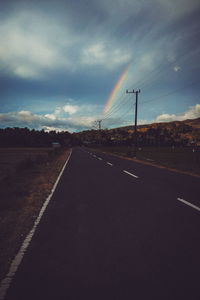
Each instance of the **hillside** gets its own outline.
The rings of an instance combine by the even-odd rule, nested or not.
[[[138,144],[141,146],[200,146],[200,118],[182,121],[177,121],[162,123],[155,123],[143,125],[138,125]],[[84,144],[112,145],[131,145],[134,141],[134,126],[125,126],[125,127],[103,130],[89,130],[81,132],[76,134],[76,137]]]
[[[188,125],[194,128],[196,128],[200,129],[200,118],[195,118],[197,119],[189,119],[182,121],[163,122],[157,123],[146,124],[142,125],[138,125],[138,130],[147,130],[150,128],[154,128],[163,127],[169,129],[176,127],[178,127],[184,125]],[[126,127],[122,127],[118,128],[118,129],[133,130],[134,128],[134,126],[124,126]]]
[[[121,145],[129,146],[133,144],[135,136],[134,131],[134,126],[128,126],[113,129],[95,130],[88,130],[76,133],[62,132],[51,131],[49,132],[33,130],[26,128],[10,128],[0,129],[0,147],[51,147],[53,142],[58,142],[61,146],[66,147],[74,146],[83,144],[84,145],[102,145],[106,146]],[[138,126],[138,146],[200,146],[200,118],[190,120],[161,123],[155,123]]]

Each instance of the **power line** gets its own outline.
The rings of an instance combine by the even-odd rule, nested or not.
[[[181,56],[180,56],[175,60],[170,63],[168,63],[163,66],[159,66],[154,70],[153,70],[142,79],[137,81],[136,80],[136,84],[141,84],[141,88],[142,86],[143,88],[153,83],[160,74],[165,71],[166,73],[165,67],[169,68],[171,66],[175,64],[181,60],[187,53],[187,51],[184,51]],[[122,94],[119,98],[118,96],[118,103],[121,99],[122,100],[121,102],[113,106],[105,115],[103,119],[103,121],[105,121],[111,119],[111,117],[119,112],[123,107],[126,103],[126,98],[125,100]],[[148,100],[147,101],[140,103],[143,104],[160,99],[161,96],[162,97],[166,97],[176,92],[181,89],[177,89],[163,95],[162,94],[159,98]],[[149,77],[152,73],[154,76],[149,79]],[[200,33],[198,32],[199,33],[194,33],[196,34]]]
[[[127,98],[123,95],[125,94],[121,94],[117,99],[118,103],[114,104],[104,116],[104,118],[106,118],[114,113],[115,113],[127,102]],[[120,102],[118,101],[123,100]]]
[[[162,97],[163,99],[163,97],[167,97],[173,94],[178,92],[179,91],[187,88],[187,87],[196,83],[200,83],[200,81],[196,81],[192,82],[187,85],[177,89],[171,91],[165,94],[160,95],[159,97],[155,98],[142,102],[140,103],[143,104],[151,102],[158,100]]]
[[[111,117],[104,120],[102,120],[106,123],[110,122],[109,123],[109,126],[112,126],[114,124],[118,124],[116,123],[120,124],[120,122],[124,122],[124,118],[129,112],[129,115],[133,104],[131,103],[129,103],[128,108],[127,106],[125,112],[121,115],[120,116],[120,117],[113,118]],[[114,119],[113,121],[111,120]]]
[[[101,124],[102,120],[98,120],[94,121],[94,126],[92,126],[96,128],[94,129],[98,129],[101,130]]]
[[[103,119],[105,119],[103,120],[107,119],[116,114],[125,107],[126,104],[128,104],[127,98],[124,102],[123,100],[124,100],[123,98],[122,102],[121,102],[107,113]]]
[[[152,82],[156,79],[157,79],[158,75],[159,75],[163,72],[166,72],[166,69],[164,68],[168,68],[173,65],[179,62],[182,58],[188,54],[188,50],[186,48],[185,51],[175,60],[170,63],[169,62],[166,64],[162,66],[163,65],[158,66],[155,70],[153,70],[142,79],[135,82],[134,85],[140,85],[141,89],[142,88],[146,87],[146,85],[151,83]],[[200,33],[199,31],[193,34],[194,35],[198,35]],[[130,85],[129,89],[133,88]],[[153,78],[151,75],[151,74],[154,74]],[[192,51],[195,52],[196,50]],[[150,75],[151,77],[149,80]],[[193,43],[188,43],[191,44]],[[188,47],[188,44],[187,45]]]

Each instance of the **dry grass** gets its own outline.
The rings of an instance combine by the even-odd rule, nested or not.
[[[0,272],[0,281],[6,274],[13,258],[17,252],[24,238],[30,230],[43,204],[50,192],[66,159],[69,154],[69,150],[59,151],[56,153],[49,148],[41,148],[36,149],[32,148],[26,149],[21,148],[17,149],[0,149],[1,156],[0,163],[1,165],[2,158],[7,158],[9,168],[4,172],[1,172],[0,191],[0,229],[1,233],[0,238],[0,263],[1,267]]]
[[[0,180],[10,176],[15,173],[16,169],[19,168],[29,161],[30,162],[35,162],[40,158],[46,159],[53,151],[53,149],[51,148],[0,148]]]
[[[174,148],[168,147],[140,147],[137,152],[137,159],[140,161],[151,161],[155,165],[161,166],[192,174],[200,175],[200,150],[196,148],[194,152],[192,147],[178,147]],[[114,146],[112,147],[102,147],[98,150],[114,153],[114,154],[130,158],[133,157],[133,147],[121,146]]]

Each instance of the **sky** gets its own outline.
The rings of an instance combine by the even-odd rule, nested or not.
[[[0,5],[0,127],[25,127],[37,129],[77,132],[83,130],[98,128],[98,120],[102,120],[101,124],[102,128],[110,128],[134,124],[135,94],[130,92],[140,90],[138,97],[138,123],[143,124],[196,118],[200,117],[200,0],[194,0],[62,0],[1,0]]]

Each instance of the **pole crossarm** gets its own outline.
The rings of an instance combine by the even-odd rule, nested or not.
[[[101,124],[102,120],[96,120],[95,123],[97,124],[99,125],[97,125],[99,130],[101,130]]]
[[[139,93],[142,91],[139,89],[135,91],[134,89],[131,91],[126,90],[126,93],[136,93],[134,94]]]

